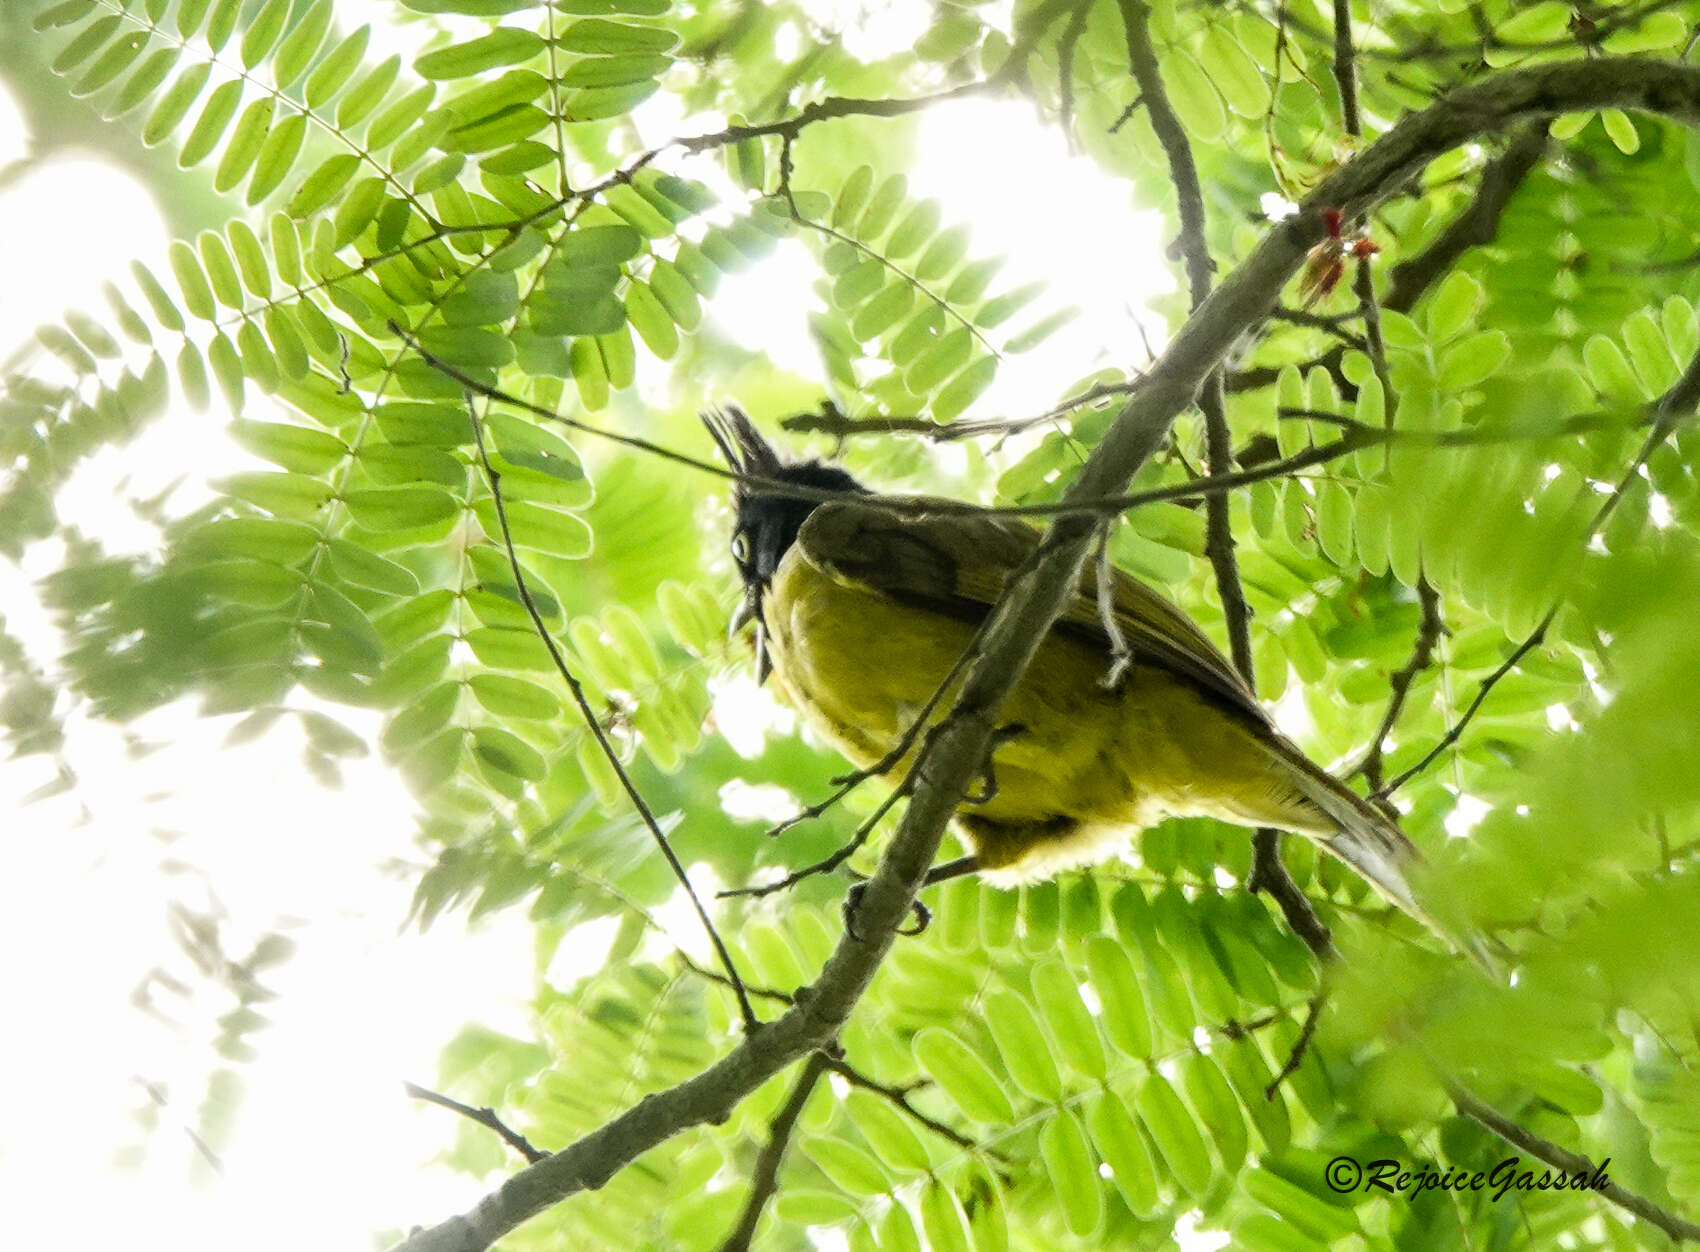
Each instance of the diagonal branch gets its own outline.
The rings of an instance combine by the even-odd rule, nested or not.
[[[549,1154],[535,1147],[524,1135],[510,1128],[490,1106],[476,1108],[411,1082],[405,1082],[404,1089],[410,1097],[448,1109],[492,1131],[530,1163],[535,1163]]]
[[[1151,123],[1167,157],[1181,224],[1176,244],[1185,260],[1192,307],[1195,311],[1210,295],[1214,266],[1208,246],[1203,195],[1189,139],[1168,98],[1149,33],[1150,8],[1143,0],[1119,0],[1131,72],[1150,115]],[[1250,634],[1250,612],[1239,571],[1228,497],[1213,493],[1205,498],[1206,526],[1205,554],[1211,562],[1226,623],[1232,660],[1249,688],[1256,690]],[[1332,951],[1330,935],[1280,860],[1280,832],[1263,827],[1253,834],[1253,864],[1246,883],[1248,890],[1267,892],[1275,899],[1291,927],[1320,958]],[[1222,371],[1215,368],[1201,386],[1197,401],[1204,419],[1208,468],[1213,477],[1233,471],[1232,439],[1226,414]]]
[[[984,645],[950,714],[922,753],[910,805],[862,899],[856,935],[843,935],[815,981],[786,1013],[748,1035],[724,1057],[694,1077],[650,1096],[550,1157],[513,1175],[468,1211],[403,1240],[404,1252],[481,1252],[522,1222],[583,1189],[601,1186],[642,1153],[693,1126],[724,1121],[736,1105],[776,1073],[835,1038],[874,977],[935,856],[947,821],[980,771],[996,725],[996,712],[1069,599],[1094,537],[1095,514],[1085,510],[1059,516],[1044,536],[1031,562],[1014,576],[990,619]],[[1069,489],[1071,502],[1119,494],[1149,456],[1164,446],[1174,420],[1238,336],[1264,316],[1324,231],[1318,209],[1329,204],[1356,215],[1367,211],[1433,158],[1477,136],[1532,118],[1601,107],[1643,108],[1688,121],[1700,120],[1700,69],[1635,58],[1601,58],[1502,71],[1449,94],[1402,122],[1322,182],[1298,216],[1275,226],[1181,327],[1137,394],[1126,404]]]
[[[777,1190],[778,1173],[795,1126],[816,1086],[831,1064],[824,1052],[811,1054],[786,1101],[772,1121],[768,1139],[759,1152],[752,1174],[749,1195],[737,1225],[721,1246],[720,1252],[748,1252],[765,1204]]]
[[[532,597],[511,534],[499,476],[487,453],[481,421],[469,395],[467,410],[476,442],[477,452],[489,484],[503,542],[521,602],[585,722],[636,811],[658,845],[677,881],[684,889],[707,934],[737,998],[746,1030],[754,1030],[760,1023],[731,956],[690,881],[686,871],[643,796],[630,777],[589,702],[575,674],[567,664]]]
[[[1651,406],[1654,424],[1631,462],[1592,518],[1583,536],[1584,544],[1599,532],[1612,515],[1652,454],[1665,442],[1687,414],[1700,404],[1700,353],[1695,355],[1675,384]],[[1562,605],[1561,601],[1554,603],[1531,632],[1482,683],[1462,715],[1448,729],[1442,737],[1417,763],[1377,790],[1377,798],[1384,798],[1426,769],[1460,739],[1495,687],[1518,666],[1524,656],[1543,642]]]
[[[1613,1203],[1659,1229],[1675,1241],[1700,1242],[1700,1225],[1677,1216],[1639,1193],[1630,1191],[1605,1177],[1605,1163],[1598,1165],[1585,1156],[1570,1151],[1535,1134],[1508,1118],[1464,1088],[1452,1085],[1448,1093],[1458,1110],[1510,1144],[1526,1152],[1552,1167],[1570,1175],[1598,1176],[1600,1182],[1593,1188]]]
[[[1435,282],[1445,275],[1470,248],[1492,243],[1511,198],[1544,156],[1548,143],[1546,123],[1536,122],[1518,128],[1504,151],[1484,165],[1476,191],[1465,208],[1425,251],[1391,268],[1383,308],[1408,313]],[[1279,372],[1274,367],[1259,367],[1236,372],[1227,381],[1227,390],[1236,393],[1273,385]],[[1331,371],[1337,367],[1345,351],[1337,346],[1318,359],[1316,364]]]

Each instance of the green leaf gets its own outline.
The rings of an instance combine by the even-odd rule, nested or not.
[[[1473,321],[1485,298],[1483,289],[1478,281],[1467,273],[1455,271],[1442,282],[1428,301],[1426,322],[1429,336],[1438,344],[1450,339]]]
[[[1495,34],[1500,40],[1516,44],[1547,43],[1564,39],[1567,35],[1571,16],[1571,6],[1563,0],[1540,0],[1536,3],[1517,6],[1509,19],[1496,25]]]
[[[489,711],[501,717],[537,720],[550,720],[560,715],[561,709],[560,701],[548,690],[530,681],[503,674],[478,674],[469,679],[469,686],[477,700]]]
[[[242,310],[244,299],[234,260],[222,236],[212,230],[202,232],[198,238],[200,260],[211,291],[219,302],[235,310]]]
[[[637,256],[644,248],[643,238],[637,231],[626,225],[603,225],[577,228],[565,235],[556,248],[552,263],[571,269],[582,266],[601,267],[614,266]]]
[[[1195,1196],[1203,1196],[1209,1187],[1212,1169],[1208,1153],[1197,1123],[1168,1082],[1158,1073],[1147,1075],[1136,1099],[1139,1116],[1178,1182]]]
[[[844,1102],[845,1111],[881,1160],[897,1171],[920,1172],[929,1169],[930,1158],[923,1144],[910,1123],[885,1100],[865,1090],[853,1089],[846,1096]]]
[[[55,74],[64,75],[92,56],[121,30],[120,18],[114,13],[102,17],[86,27],[65,46],[51,64],[51,69]]]
[[[1160,57],[1161,70],[1171,106],[1194,143],[1210,143],[1221,139],[1227,125],[1227,118],[1221,95],[1210,77],[1196,59],[1184,48],[1174,46]]]
[[[529,60],[542,54],[546,46],[542,38],[532,31],[511,27],[499,27],[489,34],[428,53],[415,60],[415,72],[428,79],[444,80],[468,77],[488,70]]]
[[[864,164],[856,167],[847,177],[834,202],[830,225],[837,230],[847,230],[862,208],[872,187],[874,174],[872,167]]]
[[[965,1115],[976,1121],[1000,1125],[1013,1119],[1014,1110],[1008,1096],[986,1064],[954,1034],[936,1026],[925,1028],[915,1036],[912,1047],[918,1063]]]
[[[307,120],[304,114],[291,112],[273,127],[254,162],[253,178],[246,194],[247,204],[257,204],[275,191],[292,169],[303,147],[307,131]]]
[[[876,239],[884,232],[907,197],[908,183],[904,174],[894,174],[885,179],[869,200],[867,208],[854,232],[861,238],[868,241]]]
[[[313,2],[284,40],[273,61],[272,76],[275,86],[281,90],[293,85],[305,72],[322,45],[329,31],[334,9],[334,0],[313,0]]]
[[[96,0],[64,0],[64,2],[54,6],[36,15],[31,22],[32,30],[42,31],[74,24],[82,20],[96,8]]]
[[[251,70],[261,62],[273,48],[285,29],[292,0],[266,0],[246,30],[240,44],[239,51],[244,68]]]
[[[663,304],[651,289],[642,282],[633,281],[626,291],[624,306],[627,318],[652,353],[661,360],[669,360],[678,349],[679,339],[674,323]]]
[[[191,168],[206,159],[217,146],[234,115],[242,94],[241,80],[231,80],[222,83],[213,90],[179,152],[178,163],[180,168]]]
[[[1269,109],[1271,93],[1261,69],[1244,44],[1224,22],[1215,22],[1207,28],[1202,45],[1203,63],[1210,65],[1210,76],[1231,110],[1242,118],[1262,119]]]
[[[1476,332],[1453,344],[1440,355],[1438,375],[1441,386],[1447,390],[1456,391],[1474,386],[1493,376],[1511,356],[1510,338],[1501,330]]]
[[[1073,971],[1062,961],[1051,958],[1034,965],[1032,975],[1035,998],[1058,1054],[1072,1069],[1086,1077],[1101,1080],[1107,1075],[1107,1064],[1097,1026],[1081,998]]]
[[[419,342],[432,356],[461,367],[496,367],[504,364],[512,357],[512,344],[506,337],[495,331],[479,327],[429,327],[419,332]]]
[[[1099,1155],[1112,1172],[1112,1180],[1133,1213],[1139,1217],[1157,1212],[1160,1201],[1157,1185],[1157,1167],[1134,1119],[1120,1098],[1107,1089],[1087,1104],[1086,1123]]]
[[[1018,1086],[1037,1099],[1053,1102],[1061,1099],[1063,1089],[1050,1046],[1027,1002],[1012,991],[996,991],[986,999],[985,1016],[1004,1063],[1005,1071]]]
[[[189,312],[201,320],[211,321],[217,315],[211,289],[194,249],[181,240],[174,240],[170,246],[168,259]]]
[[[807,1154],[832,1182],[849,1194],[856,1196],[882,1195],[890,1190],[891,1182],[879,1162],[866,1152],[844,1141],[830,1138],[814,1138],[807,1143]]]
[[[90,95],[107,86],[132,64],[140,54],[147,41],[146,33],[131,30],[111,44],[70,89],[70,93],[75,99]]]
[[[560,47],[570,52],[610,55],[633,54],[659,54],[668,52],[678,43],[678,37],[669,30],[631,25],[598,18],[589,18],[575,23],[557,40]]]
[[[970,1252],[972,1245],[967,1220],[952,1190],[931,1180],[922,1193],[921,1205],[922,1223],[929,1252]]]
[[[360,525],[376,531],[400,530],[429,525],[456,516],[461,506],[448,492],[436,487],[417,485],[354,489],[346,492],[343,497],[350,513]]]
[[[330,538],[328,544],[331,566],[338,576],[348,583],[391,595],[406,596],[416,595],[419,590],[418,580],[411,570],[350,541],[339,538]]]
[[[1065,1222],[1072,1233],[1081,1238],[1089,1237],[1097,1231],[1104,1218],[1103,1194],[1084,1131],[1071,1112],[1063,1108],[1047,1120],[1040,1131],[1040,1152],[1046,1167],[1046,1178],[1060,1202]]]
[[[300,185],[285,207],[285,211],[290,217],[301,219],[309,216],[331,202],[342,190],[360,167],[360,157],[351,153],[339,153],[325,160]]]
[[[473,729],[473,750],[478,759],[500,772],[528,781],[537,781],[545,776],[547,769],[544,759],[536,750],[512,733],[494,727],[482,726]]]
[[[1640,137],[1634,121],[1627,113],[1617,108],[1601,109],[1600,116],[1607,135],[1620,152],[1630,156],[1638,151],[1641,145]]]
[[[172,134],[194,103],[207,82],[211,67],[204,62],[188,66],[153,107],[143,125],[141,135],[143,144],[148,147],[156,146]]]
[[[627,55],[588,58],[575,63],[559,76],[559,82],[566,87],[584,88],[616,86],[653,80],[673,63],[670,57],[657,54],[633,54]]]
[[[1594,335],[1584,344],[1583,359],[1594,387],[1607,401],[1627,405],[1640,403],[1646,394],[1617,344],[1603,335]]]
[[[309,76],[303,90],[303,96],[310,110],[319,110],[336,97],[347,84],[362,63],[370,37],[370,25],[363,25],[342,40],[319,64]],[[339,119],[339,125],[346,124]]]
[[[317,529],[296,522],[269,518],[238,517],[215,520],[192,531],[184,541],[188,550],[222,558],[245,557],[291,567],[306,559],[320,541]]]

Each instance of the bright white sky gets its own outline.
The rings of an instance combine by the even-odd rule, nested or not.
[[[369,1248],[371,1230],[434,1221],[469,1204],[481,1187],[430,1162],[456,1131],[454,1115],[407,1101],[402,1080],[433,1083],[439,1049],[467,1021],[524,1035],[532,971],[528,926],[513,912],[469,928],[456,916],[423,935],[400,929],[412,885],[381,865],[419,862],[412,801],[395,773],[374,758],[349,763],[341,791],[325,791],[302,772],[299,733],[289,722],[241,747],[223,744],[234,718],[202,719],[188,701],[132,726],[152,750],[134,755],[115,728],[72,713],[68,754],[82,781],[71,794],[21,805],[52,773],[42,758],[0,763],[0,810],[9,813],[4,901],[0,903],[1,1071],[11,1076],[0,1121],[0,1207],[12,1247],[169,1245],[182,1250]],[[948,219],[972,223],[975,254],[1004,253],[1011,283],[1045,277],[1083,316],[1042,348],[1012,362],[975,411],[1022,414],[1055,403],[1058,387],[1106,362],[1137,360],[1135,310],[1172,284],[1161,254],[1160,225],[1016,103],[964,102],[926,116],[912,190],[942,200]],[[0,271],[15,298],[0,302],[0,360],[64,306],[104,311],[98,286],[140,256],[163,273],[164,227],[149,192],[120,169],[84,155],[55,154],[0,190]],[[141,1015],[128,1000],[151,969],[185,970],[168,922],[172,902],[222,916],[228,953],[239,955],[263,932],[284,930],[300,949],[265,981],[280,994],[266,1009],[272,1024],[251,1036],[259,1057],[239,1067],[247,1091],[215,1180],[195,1176],[188,1134],[206,1086],[215,1018],[234,1005],[202,989],[186,1001],[155,991],[171,1024]],[[125,503],[182,481],[172,502],[186,508],[207,499],[206,481],[240,463],[240,454],[216,433],[223,416],[172,411],[130,447],[94,456],[57,499],[60,514],[116,552],[150,552],[158,537]],[[766,348],[785,366],[819,376],[813,351],[799,335],[814,300],[805,268],[786,252],[727,285],[713,311],[728,333]],[[58,565],[58,547],[42,543],[17,567],[0,562],[0,614],[50,671],[59,640],[36,600],[32,580]],[[138,1077],[165,1085],[171,1098],[140,1169],[113,1167],[113,1152],[138,1140],[132,1112],[146,1101]],[[23,121],[0,83],[0,168],[30,151]],[[870,26],[866,35],[901,47],[914,33]],[[1070,229],[1038,229],[1066,206]],[[1190,1246],[1219,1247],[1217,1237],[1191,1236]],[[367,734],[376,722],[343,715]]]

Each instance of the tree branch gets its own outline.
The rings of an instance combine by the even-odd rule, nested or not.
[[[1541,121],[1518,128],[1505,150],[1484,166],[1475,195],[1455,219],[1426,250],[1391,268],[1383,307],[1407,314],[1434,283],[1449,271],[1469,248],[1491,244],[1510,200],[1547,151],[1548,141],[1546,122]],[[1271,366],[1238,371],[1226,380],[1227,390],[1233,393],[1274,385],[1279,371]],[[1314,363],[1331,371],[1337,368],[1345,352],[1337,345]]]
[[[1042,538],[1031,561],[1013,576],[990,619],[980,658],[970,669],[953,709],[922,753],[910,806],[862,897],[856,936],[843,935],[818,977],[790,1010],[745,1038],[731,1052],[696,1076],[648,1097],[574,1143],[508,1179],[466,1213],[413,1235],[400,1246],[410,1252],[479,1252],[532,1216],[587,1187],[600,1186],[639,1155],[689,1127],[724,1120],[741,1100],[784,1067],[835,1039],[887,953],[937,852],[946,822],[982,766],[1000,706],[1072,594],[1096,526],[1094,512],[1061,514]],[[1264,316],[1324,231],[1318,208],[1332,205],[1354,215],[1365,213],[1433,158],[1474,137],[1533,118],[1581,109],[1634,106],[1690,121],[1700,118],[1700,69],[1634,58],[1601,58],[1505,71],[1448,94],[1420,113],[1410,116],[1322,182],[1295,218],[1276,225],[1185,323],[1101,440],[1066,494],[1071,503],[1117,495],[1166,439],[1173,421],[1240,334]]]
[[[575,674],[567,664],[532,597],[515,547],[500,486],[500,477],[490,459],[483,436],[482,424],[471,395],[467,396],[467,408],[479,459],[488,481],[503,543],[523,606],[569,692],[581,716],[639,816],[658,845],[677,881],[684,889],[707,934],[737,998],[746,1030],[753,1030],[760,1024],[730,953],[714,925],[665,833],[620,759]]]
[[[721,1252],[748,1252],[766,1202],[777,1190],[778,1172],[797,1122],[817,1084],[830,1065],[825,1053],[818,1051],[811,1054],[786,1101],[771,1123],[768,1140],[759,1152],[751,1177],[750,1192],[737,1225],[721,1246]]]
[[[1592,538],[1605,525],[1653,452],[1663,444],[1683,418],[1700,404],[1700,353],[1696,353],[1675,384],[1651,406],[1654,425],[1629,465],[1597,511],[1585,531],[1584,542]],[[1457,743],[1496,685],[1515,669],[1526,654],[1541,643],[1563,604],[1555,601],[1534,629],[1481,684],[1466,710],[1419,761],[1376,792],[1377,798],[1384,798],[1429,767],[1447,749]]]
[[[1464,1088],[1452,1084],[1449,1088],[1449,1096],[1459,1111],[1508,1143],[1526,1152],[1552,1167],[1570,1175],[1592,1175],[1604,1169],[1587,1157],[1570,1151],[1534,1134],[1502,1114]],[[1604,1178],[1597,1191],[1613,1203],[1659,1229],[1674,1240],[1700,1242],[1700,1225],[1677,1216],[1655,1202]]]
[[[442,1094],[407,1081],[403,1087],[410,1097],[446,1108],[494,1132],[529,1163],[535,1163],[549,1154],[533,1146],[527,1138],[505,1124],[491,1107],[474,1108]]]

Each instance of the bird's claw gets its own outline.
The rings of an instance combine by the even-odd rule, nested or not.
[[[979,786],[964,793],[963,803],[980,806],[990,803],[998,794],[998,786],[993,759],[993,755],[1002,745],[1026,732],[1025,726],[1012,723],[996,729],[992,734],[988,742],[979,778]]]
[[[846,895],[843,907],[843,914],[846,931],[852,939],[862,943],[864,937],[856,930],[855,917],[866,889],[866,880],[854,883]],[[919,899],[911,901],[910,911],[915,919],[912,924],[898,927],[895,933],[901,936],[910,937],[919,935],[927,929],[931,921],[931,912]]]

